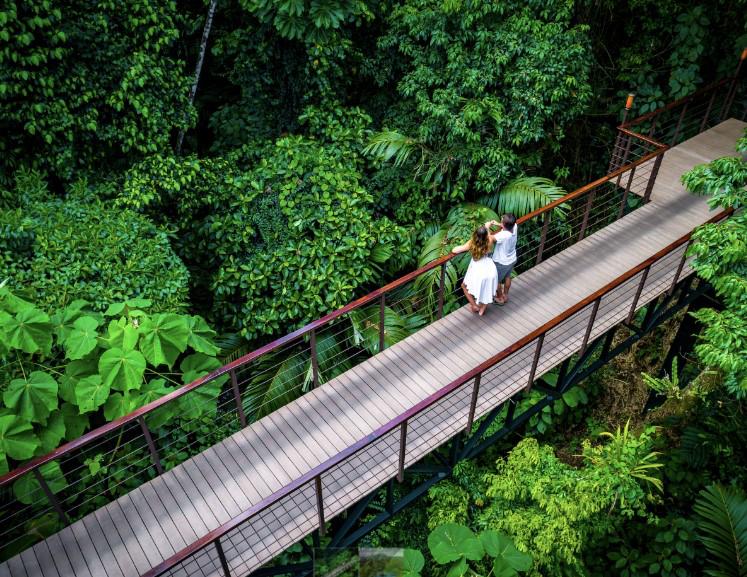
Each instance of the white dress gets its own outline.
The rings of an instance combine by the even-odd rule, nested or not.
[[[478,304],[487,304],[492,303],[497,289],[498,281],[498,277],[495,264],[490,256],[487,255],[477,261],[473,259],[471,260],[464,278],[464,283],[468,291],[475,299]]]

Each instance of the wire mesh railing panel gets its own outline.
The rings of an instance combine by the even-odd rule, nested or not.
[[[322,475],[322,479],[325,519],[329,519],[340,513],[379,486],[396,475],[398,470],[401,438],[401,429],[396,428],[381,437],[365,448],[348,457],[343,461]]]

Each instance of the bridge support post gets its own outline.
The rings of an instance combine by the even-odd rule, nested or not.
[[[316,331],[312,330],[310,333],[310,351],[312,371],[312,388],[316,389],[319,385],[319,377],[318,358],[316,338]]]
[[[379,309],[379,351],[377,352],[382,352],[385,348],[385,296],[383,293],[380,298]]]
[[[545,336],[545,332],[539,336],[537,340],[537,344],[534,357],[527,384],[523,391],[527,392],[531,389],[541,353],[541,351]]]
[[[585,352],[588,344],[588,343],[598,311],[602,297],[598,297],[594,302],[589,322],[587,326],[583,342],[579,353],[582,357]]]
[[[323,495],[322,488],[321,475],[314,478],[315,484],[315,491],[317,503],[317,507],[319,527],[319,535],[323,537],[325,534],[325,523],[323,503]]]
[[[439,319],[443,318],[444,297],[445,285],[445,281],[446,267],[447,263],[443,263],[440,268],[440,275],[438,297],[438,317]]]
[[[50,503],[55,510],[62,523],[66,526],[70,524],[69,519],[65,513],[59,501],[50,488],[46,481],[37,467],[32,470],[35,478]]]
[[[618,220],[623,217],[625,213],[625,209],[627,205],[627,201],[636,169],[636,165],[630,171],[628,180],[623,195],[621,202],[620,208],[618,214]],[[620,179],[622,175],[618,179],[618,187],[619,185]]]
[[[656,156],[648,181],[646,189],[643,198],[643,203],[647,204],[650,200],[651,193],[658,174],[659,169],[663,159],[664,152],[662,152]]]
[[[406,448],[407,428],[407,421],[403,421],[401,425],[400,432],[400,442],[399,459],[399,463],[397,477],[398,482],[402,483],[404,479],[404,472],[405,452]]]
[[[469,435],[471,431],[473,425],[474,417],[476,409],[476,404],[479,393],[482,372],[477,374],[474,380],[473,390],[471,398],[470,407],[467,424],[465,428],[465,434]]]
[[[633,320],[638,302],[640,298],[642,292],[648,275],[651,267],[645,268],[643,272],[634,298],[626,320],[626,324],[631,324]]]

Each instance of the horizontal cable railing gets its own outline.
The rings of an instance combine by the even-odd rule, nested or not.
[[[442,402],[451,405],[440,415],[454,416],[454,408],[459,407],[464,420],[446,430],[447,437],[461,430],[470,430],[478,412],[478,401],[482,385],[496,365],[515,356],[522,356],[520,365],[528,367],[526,380],[520,391],[531,387],[544,351],[549,347],[557,360],[576,352],[582,354],[596,334],[624,321],[630,322],[637,308],[641,306],[645,286],[657,296],[665,292],[673,292],[681,277],[687,256],[686,250],[692,233],[688,233],[505,349],[444,387],[307,473],[297,478],[249,509],[213,530],[147,572],[142,577],[156,577],[201,558],[199,564],[231,575],[240,568],[228,566],[244,553],[262,557],[252,547],[264,545],[264,539],[283,539],[280,534],[262,537],[254,530],[241,535],[242,527],[272,510],[272,518],[280,522],[279,528],[285,527],[281,516],[305,529],[305,535],[316,529],[323,530],[326,521],[343,509],[339,504],[328,503],[328,496],[340,490],[340,477],[353,484],[350,472],[356,470],[353,460],[364,468],[377,463],[381,470],[376,477],[376,482],[384,482],[393,475],[402,480],[406,466],[423,456],[417,449],[417,435],[407,434],[421,421],[433,423],[438,414],[432,411]],[[562,327],[569,322],[576,322],[581,318],[586,325],[580,345],[568,349]],[[646,282],[655,276],[651,272],[663,262],[667,267],[659,267],[656,284],[652,286]],[[716,222],[728,216],[732,211],[723,211],[708,222]],[[620,302],[625,302],[622,317],[610,318],[611,314],[620,309]],[[604,298],[614,294],[614,307]],[[554,366],[551,358],[542,360],[546,366]],[[664,261],[676,252],[677,258],[671,262]],[[501,375],[512,374],[512,370],[500,370]],[[626,287],[622,293],[613,293],[619,287]],[[342,475],[346,463],[348,473]],[[673,271],[674,275],[660,274]]]
[[[459,279],[470,257],[447,254],[303,327],[269,343],[216,370],[120,418],[95,429],[41,457],[35,459],[0,477],[0,503],[4,522],[0,530],[0,560],[9,557],[56,530],[67,525],[181,463],[310,390],[326,382],[461,305]],[[648,202],[667,144],[621,126],[613,154],[613,169],[605,176],[521,218],[516,272],[524,272]]]

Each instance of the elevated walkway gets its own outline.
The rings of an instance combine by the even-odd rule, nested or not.
[[[666,151],[650,196],[650,202],[518,276],[511,288],[511,302],[503,307],[490,307],[484,318],[473,314],[464,306],[194,457],[78,521],[0,565],[0,577],[133,577],[160,573],[164,561],[188,548],[183,561],[162,574],[190,576],[235,575],[247,574],[320,526],[320,511],[327,521],[464,429],[467,423],[485,414],[573,354],[597,336],[629,317],[631,306],[638,309],[670,289],[675,281],[692,273],[688,266],[680,267],[686,244],[681,244],[608,292],[600,291],[715,216],[704,199],[685,192],[679,176],[697,164],[734,154],[734,145],[747,124],[732,118]],[[437,393],[479,367],[479,375],[433,402]],[[548,329],[547,325],[574,304],[591,299],[588,304]],[[507,355],[491,367],[490,359],[508,350]],[[404,425],[386,426],[404,414]],[[219,547],[213,537],[220,532]]]

